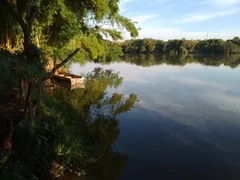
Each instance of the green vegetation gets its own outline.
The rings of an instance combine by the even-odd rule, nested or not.
[[[114,41],[122,39],[121,33],[113,27],[128,30],[133,38],[139,35],[134,23],[129,19],[119,14],[119,0],[86,0],[82,1],[72,0],[71,2],[63,0],[1,0],[0,5],[1,14],[0,21],[0,95],[0,129],[0,179],[51,179],[62,175],[65,170],[81,173],[87,170],[89,165],[101,159],[112,151],[111,146],[119,134],[118,120],[115,118],[118,114],[130,110],[137,100],[137,96],[132,94],[127,98],[120,94],[114,94],[110,97],[105,96],[107,87],[117,87],[121,84],[123,79],[110,70],[105,71],[98,69],[86,76],[87,80],[85,89],[77,89],[70,91],[63,89],[57,89],[49,93],[44,86],[54,73],[59,70],[72,59],[81,63],[89,59],[101,62],[108,62],[122,53],[120,46],[104,38],[110,38]]]
[[[156,40],[148,38],[142,39],[135,39],[126,41],[121,44],[124,53],[165,53],[174,55],[185,54],[197,53],[204,54],[240,54],[240,37],[236,37],[231,40],[229,40],[225,41],[220,39],[198,40],[188,40],[184,39],[180,40],[172,40],[166,41]]]
[[[54,1],[40,0],[35,1],[31,0],[18,1],[16,0],[2,0],[0,6],[3,16],[0,17],[0,47],[13,51],[20,50],[18,51],[24,50],[26,55],[34,54],[33,49],[33,45],[37,46],[40,49],[42,54],[47,54],[48,57],[55,58],[62,60],[72,52],[78,48],[80,53],[76,54],[75,59],[81,60],[90,59],[103,59],[107,57],[109,52],[109,41],[105,41],[103,37],[109,37],[115,40],[122,39],[121,33],[113,28],[113,25],[117,25],[120,28],[128,30],[134,38],[137,36],[138,32],[131,20],[120,15],[119,14],[118,0],[104,1],[100,0],[96,1],[84,1],[80,3],[76,1],[69,3],[62,0],[52,0]],[[105,28],[104,24],[113,24],[109,28]]]
[[[120,94],[113,94],[111,97],[105,96],[107,87],[117,87],[122,83],[123,79],[116,73],[110,70],[103,70],[98,68],[86,75],[87,81],[84,89],[80,89],[68,90],[64,88],[59,88],[53,91],[49,94],[43,94],[41,106],[42,111],[41,115],[31,119],[22,120],[15,130],[13,137],[13,151],[15,152],[8,163],[1,166],[1,179],[16,179],[21,178],[23,179],[46,178],[50,176],[56,177],[62,175],[65,170],[79,173],[83,173],[89,165],[101,159],[107,154],[112,152],[111,146],[117,138],[119,134],[118,120],[115,118],[118,114],[129,111],[137,100],[137,96],[133,93],[127,98]],[[121,171],[122,165],[117,171]]]

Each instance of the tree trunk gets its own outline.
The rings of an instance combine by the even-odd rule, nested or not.
[[[24,52],[28,60],[32,60],[32,59],[35,54],[37,50],[37,48],[33,43],[31,37],[32,26],[33,20],[37,10],[36,7],[32,6],[30,12],[29,16],[25,22],[23,18],[19,13],[17,4],[17,0],[6,0],[9,4],[18,22],[21,27],[24,34]]]
[[[33,109],[33,113],[34,115],[38,115],[40,113],[40,109],[41,97],[42,85],[40,85],[38,89],[38,98],[37,102],[34,107]]]
[[[33,82],[29,82],[28,85],[28,89],[27,96],[25,100],[24,115],[24,117],[26,117],[30,106],[28,105],[31,103],[31,99],[33,88]],[[30,114],[33,112],[29,112]]]
[[[26,32],[24,32],[24,52],[26,56],[27,60],[32,61],[34,56],[35,56],[36,52],[37,52],[37,48],[33,43],[31,38],[31,34],[29,29],[28,28]]]
[[[4,136],[4,137],[2,141],[0,143],[0,149],[1,149],[6,152],[7,151],[12,148],[12,144],[13,128],[13,121],[9,119],[5,120],[6,133],[5,131]]]
[[[19,81],[19,85],[20,93],[22,97],[23,98],[21,98],[23,102],[21,103],[24,104],[25,98],[25,92],[24,94],[25,89],[24,84],[24,80],[21,78]]]

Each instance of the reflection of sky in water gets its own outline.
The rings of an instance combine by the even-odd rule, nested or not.
[[[101,66],[108,69],[113,69],[120,72],[120,76],[124,77],[124,83],[117,89],[109,89],[109,93],[117,92],[127,94],[133,93],[137,94],[140,101],[136,104],[134,109],[127,113],[120,115],[120,121],[121,135],[113,147],[118,151],[125,152],[129,155],[129,163],[123,175],[123,179],[182,179],[216,179],[240,179],[240,173],[237,173],[240,169],[240,68],[232,69],[228,67],[208,67],[197,64],[191,64],[183,67],[162,65],[161,66],[143,67],[122,63],[113,63],[115,64]],[[72,70],[73,73],[85,73],[91,71],[95,67],[100,65],[90,63],[82,67],[74,63]]]

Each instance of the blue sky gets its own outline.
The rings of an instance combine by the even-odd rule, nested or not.
[[[205,39],[207,36],[207,32],[209,38],[219,38],[228,39],[236,36],[240,36],[240,0],[147,0],[120,0],[120,13],[125,16],[130,18],[136,22],[138,22],[137,26],[141,28],[139,35],[139,38],[143,38],[147,37],[166,40],[175,38],[179,39],[183,38],[192,39]],[[124,33],[125,38],[128,39],[130,35]]]

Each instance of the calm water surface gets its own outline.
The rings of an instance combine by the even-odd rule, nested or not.
[[[133,93],[137,94],[139,100],[131,111],[123,114],[118,117],[120,121],[120,136],[113,146],[113,149],[118,152],[126,153],[129,159],[120,179],[125,180],[142,180],[149,179],[178,180],[214,179],[236,180],[240,179],[240,68],[237,67],[233,69],[227,66],[221,65],[218,67],[209,66],[198,63],[193,63],[182,65],[169,65],[163,64],[145,67],[133,63],[122,62],[103,65],[91,63],[81,66],[78,64],[73,64],[71,71],[76,74],[91,72],[96,67],[101,67],[105,69],[112,69],[120,72],[120,76],[124,78],[123,84],[117,89],[108,89],[107,93],[110,95],[115,92],[127,95]]]

